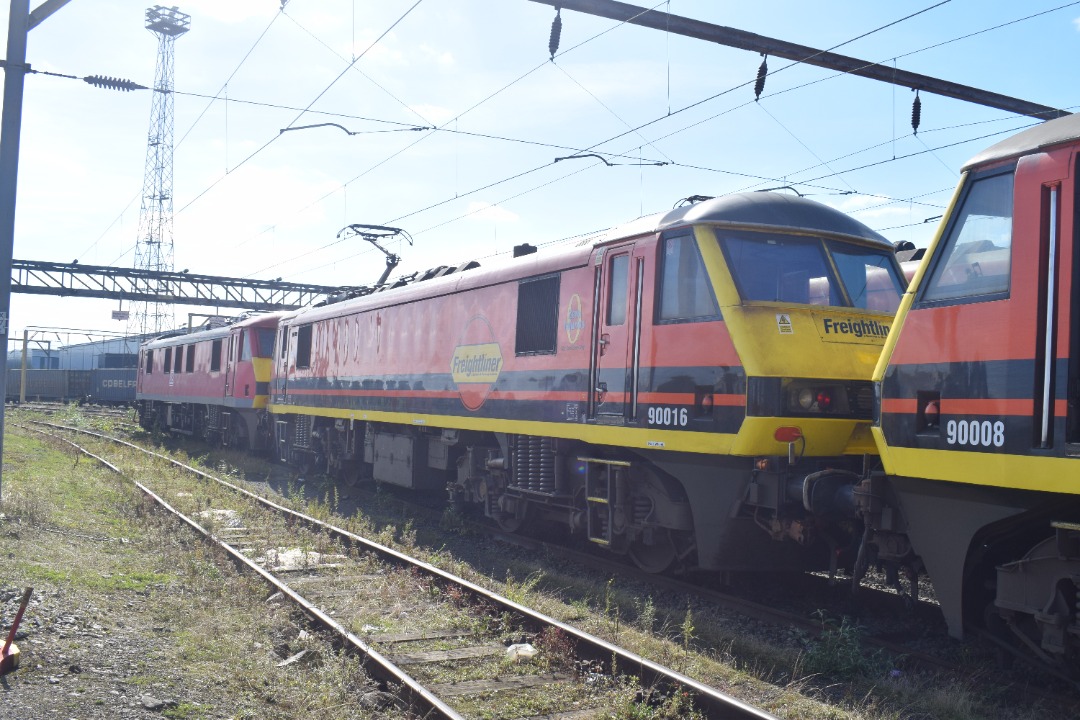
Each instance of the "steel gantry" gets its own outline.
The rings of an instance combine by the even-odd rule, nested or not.
[[[11,290],[18,293],[126,300],[141,302],[236,308],[261,311],[296,309],[313,304],[327,297],[346,293],[363,294],[371,289],[362,286],[352,287],[330,286],[192,274],[185,272],[160,272],[129,268],[35,261],[12,260]]]

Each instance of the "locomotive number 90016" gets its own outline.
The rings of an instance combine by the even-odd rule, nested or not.
[[[649,425],[674,426],[686,426],[688,422],[688,413],[687,408],[649,407],[647,415]]]

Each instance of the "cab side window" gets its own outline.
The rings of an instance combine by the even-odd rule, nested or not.
[[[211,350],[211,364],[210,368],[211,372],[216,372],[220,371],[222,364],[222,360],[223,344],[222,340],[218,339],[212,341]]]
[[[695,239],[691,232],[662,238],[661,246],[661,270],[657,319],[659,323],[694,322],[720,319],[720,312]]]
[[[299,327],[297,331],[296,354],[295,364],[297,368],[310,368],[312,344],[312,325],[308,324]]]
[[[607,310],[606,324],[611,327],[625,324],[627,311],[628,287],[629,255],[624,253],[611,258],[609,264]]]
[[[920,301],[924,303],[937,303],[948,304],[992,300],[1007,297],[1010,287],[1013,202],[1013,173],[1007,172],[974,180],[964,198],[954,221],[949,229]]]

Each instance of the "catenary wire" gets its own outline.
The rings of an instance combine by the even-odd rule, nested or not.
[[[256,48],[262,41],[270,29],[283,12],[288,0],[286,0],[281,7],[244,55],[217,92],[198,115],[176,143],[175,147],[181,146],[188,136],[225,89],[236,74],[243,66]],[[94,248],[130,207],[134,201],[140,197],[141,189],[134,194],[120,214],[82,254],[87,254]],[[112,264],[114,265],[134,250],[130,249],[120,255]],[[194,92],[188,95],[195,96]]]
[[[449,127],[451,123],[455,123],[468,114],[547,65],[548,61],[544,61],[488,95],[422,137],[384,158],[343,184],[343,188],[355,182],[431,137]],[[629,20],[616,24],[558,53],[554,57],[560,57],[581,47],[626,24]],[[295,212],[297,216],[336,193],[338,188],[322,195]],[[270,227],[257,233],[249,240],[264,234],[278,224],[274,222]],[[664,4],[667,0],[663,0],[649,9],[644,10],[641,14],[654,10]],[[533,172],[539,168],[534,169],[507,179],[508,181],[525,174]]]
[[[840,175],[857,170],[863,169],[874,166],[879,165],[896,160],[899,160],[923,154],[927,152],[932,154],[936,149],[940,149],[948,147],[952,147],[956,145],[962,144],[965,142],[972,142],[977,140],[1015,131],[1015,128],[1010,130],[1002,131],[997,133],[993,133],[988,135],[984,135],[966,140],[941,146],[937,148],[931,148],[924,145],[926,148],[926,150],[918,152],[887,160],[877,162],[840,171],[833,171],[831,167],[826,163],[822,163],[817,166],[813,166],[810,168],[804,168],[804,170],[797,172],[802,172],[824,165],[830,169],[830,174],[826,175],[820,176],[804,183],[798,183],[800,184],[807,185],[817,180]],[[955,42],[964,39],[986,32],[1004,27],[1045,14],[1052,12],[1055,10],[1059,10],[1076,4],[1080,4],[1080,2],[1074,2],[1072,3],[1068,3],[1043,12],[1037,13],[1005,23],[1001,24],[972,33],[967,34],[963,36],[960,36],[951,40],[940,43],[907,53],[898,57],[906,57],[927,50],[947,44],[951,42]],[[893,198],[887,198],[887,196],[877,195],[869,193],[857,193],[869,197],[873,197],[886,198],[888,202],[883,204],[889,204],[897,202],[907,202],[904,200]],[[820,82],[826,79],[830,79],[832,77],[837,77],[842,75],[846,73],[839,73],[828,78],[825,78],[814,81],[813,82],[798,86],[799,88],[804,87],[811,84],[816,84],[816,82]],[[866,33],[858,37],[837,45],[832,48],[834,49],[848,43],[860,38],[868,35],[876,31],[871,31],[871,33]],[[435,227],[439,227],[454,221],[450,220],[428,228],[419,232],[425,232]],[[915,200],[915,198],[922,197],[926,195],[933,194],[941,191],[939,190],[932,193],[927,193],[923,195],[915,196],[911,198],[911,202]],[[675,111],[676,113],[694,106],[700,104],[702,104],[699,102],[685,108]],[[956,127],[962,127],[968,125],[981,124],[979,123],[966,123],[961,125],[955,126]],[[841,156],[841,158],[850,156],[865,151],[865,150]],[[695,169],[698,169],[713,171],[719,171],[713,168],[702,168],[699,167]],[[618,138],[628,133],[623,133],[616,137],[604,142],[605,143]],[[509,179],[514,179],[528,173],[521,173]],[[719,97],[719,95],[717,95],[702,101],[703,102]],[[799,89],[797,88],[790,88],[780,92],[787,92],[794,89]],[[638,130],[647,126],[647,124],[638,127],[634,130]],[[908,18],[902,18],[902,19],[889,24],[892,25],[896,23]],[[425,210],[436,206],[429,206],[418,212],[422,212]],[[926,9],[927,10],[934,8],[943,3],[939,3],[939,4]],[[774,72],[778,72],[784,69],[791,66],[789,65]],[[750,83],[744,83],[738,87],[744,87]],[[999,120],[992,120],[990,121],[979,121],[982,122],[995,122]],[[520,193],[513,197],[517,197],[525,193]],[[929,205],[932,207],[939,207],[941,206],[935,205]],[[859,211],[864,211],[870,208],[864,208]],[[466,217],[468,214],[455,219],[453,220],[459,219],[462,217]],[[732,171],[727,171],[719,170],[721,172],[730,172]],[[772,93],[772,95],[776,95],[781,93]],[[688,167],[693,167],[695,166],[682,165]],[[663,137],[670,137],[670,134]],[[924,203],[918,203],[928,205],[930,204]],[[485,187],[492,187],[490,185]],[[543,186],[541,184],[538,188]],[[906,16],[908,17],[914,17],[913,16]],[[882,27],[888,27],[888,25]],[[946,128],[940,128],[941,130]],[[593,146],[594,149],[597,146]],[[877,205],[872,207],[878,207]],[[417,214],[416,212],[411,214]],[[734,174],[739,174],[737,173],[731,173]]]
[[[416,0],[416,2],[395,21],[374,41],[339,73],[286,127],[291,127],[320,99],[338,82],[353,65],[361,59],[412,12],[424,0]],[[277,135],[273,136],[262,145],[243,159],[229,171],[234,171],[245,164],[281,137],[281,132]],[[205,195],[229,175],[227,173],[217,179],[178,210],[175,214],[180,214]]]
[[[404,102],[354,64],[358,58],[353,58],[350,67],[374,85],[385,94],[404,108],[421,119],[425,125],[430,126],[434,124],[414,108]],[[349,62],[346,58],[339,53],[331,46],[316,35],[296,19],[283,11],[283,14],[299,28],[322,46],[344,62]]]
[[[463,197],[483,191],[504,183],[512,181],[533,173],[545,168],[549,166],[549,162],[544,164],[516,174],[512,176],[473,189],[464,193],[456,193],[454,197],[445,199],[441,201],[431,204],[420,209],[397,217],[387,221],[387,223],[396,223],[402,220],[457,200]],[[534,72],[548,63],[544,62],[520,76],[516,79],[488,96],[483,100],[469,108],[455,117],[454,120],[459,119],[483,103],[488,101]],[[406,151],[433,134],[431,133],[393,154],[389,157],[369,168],[343,185],[347,186],[379,167],[386,162]],[[670,116],[668,115],[654,120],[622,133],[610,139],[593,145],[585,150],[590,150],[622,137],[631,133],[636,133],[641,129]],[[618,24],[579,43],[564,51],[557,54],[556,57],[560,57],[565,54],[571,52],[585,44],[594,40],[609,32],[615,28],[620,27],[627,22],[623,22]],[[905,17],[869,32],[858,36],[861,38],[902,21],[908,19],[928,10],[945,3],[939,3],[935,5]],[[335,189],[302,208],[298,213],[302,213],[314,205],[324,200],[331,195],[338,191]],[[701,103],[700,102],[676,111],[672,114],[676,114],[696,105]],[[840,47],[853,40],[849,40],[834,46],[833,49]],[[724,92],[729,92],[739,87],[745,86],[745,83],[729,90]],[[252,274],[257,274],[263,272],[268,268],[257,271]],[[318,249],[321,250],[335,244],[336,242]],[[665,3],[661,2],[651,9],[654,9]],[[796,62],[784,67],[789,67],[798,63]],[[269,230],[263,230],[259,234],[267,232]],[[708,99],[712,99],[720,95],[716,95]],[[453,120],[444,123],[444,127],[447,124]],[[677,165],[681,165],[678,163],[671,163]]]

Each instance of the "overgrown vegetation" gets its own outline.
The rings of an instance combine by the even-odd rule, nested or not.
[[[863,629],[846,616],[835,622],[821,609],[815,614],[821,625],[821,632],[817,637],[805,639],[805,650],[800,659],[802,672],[849,681],[862,677],[871,678],[884,678],[897,665],[888,653],[880,649],[866,649],[862,641]]]
[[[324,651],[316,638],[300,639],[300,627],[287,610],[266,601],[262,586],[240,577],[198,542],[178,542],[175,526],[151,511],[121,481],[61,447],[8,432],[2,513],[17,519],[2,528],[50,548],[51,529],[128,539],[128,543],[114,542],[124,559],[98,573],[110,553],[96,555],[85,573],[68,560],[50,565],[49,553],[35,567],[0,559],[0,586],[23,577],[119,602],[135,593],[161,606],[149,623],[169,625],[167,648],[142,671],[151,679],[163,663],[174,663],[190,682],[210,688],[209,698],[197,697],[168,709],[167,717],[211,717],[223,709],[213,698],[237,698],[234,718],[283,717],[343,718],[356,716],[356,698],[368,691],[355,660]],[[537,570],[535,559],[498,547],[488,551],[461,514],[449,509],[430,524],[456,531],[429,545],[424,521],[409,514],[391,492],[365,489],[364,512],[342,517],[342,491],[316,477],[299,482],[294,475],[281,483],[283,503],[384,544],[402,548],[450,571],[626,647],[655,662],[677,668],[719,689],[739,694],[781,717],[886,719],[915,717],[970,718],[1005,716],[1022,719],[1040,717],[1039,709],[997,711],[977,692],[929,678],[892,674],[896,660],[860,648],[861,629],[847,620],[821,618],[823,633],[816,639],[793,633],[778,642],[753,639],[708,609],[687,604],[685,598],[655,598],[635,585],[614,579],[598,583],[593,573],[565,568],[563,562]],[[476,632],[505,632],[506,642],[530,639],[541,651],[533,660],[515,663],[499,658],[476,663],[453,680],[492,673],[562,673],[574,679],[568,687],[523,695],[517,710],[519,717],[593,706],[602,697],[609,718],[694,718],[685,697],[659,688],[647,693],[614,682],[596,669],[576,666],[567,636],[553,633],[523,638],[498,615],[473,615]],[[455,593],[404,574],[389,573],[370,580],[380,592],[377,602],[350,608],[354,632],[402,632],[445,621],[416,614],[412,595],[441,599],[449,610],[464,603]],[[287,471],[240,454],[204,450],[196,461],[177,451],[177,459],[202,465],[238,484],[257,488],[243,479],[288,475]],[[221,495],[209,489],[179,501],[205,509],[222,507]],[[109,449],[149,478],[161,468],[131,452]],[[493,717],[483,695],[464,701],[471,717]],[[306,648],[312,650],[303,662],[279,670],[280,659]],[[323,535],[312,535],[304,548],[321,553],[331,545]],[[425,649],[452,647],[445,641],[421,646]],[[156,437],[163,449],[173,444],[169,437]],[[168,493],[180,484],[164,478]],[[378,717],[379,711],[365,709],[363,717]],[[255,528],[269,538],[273,528]]]

